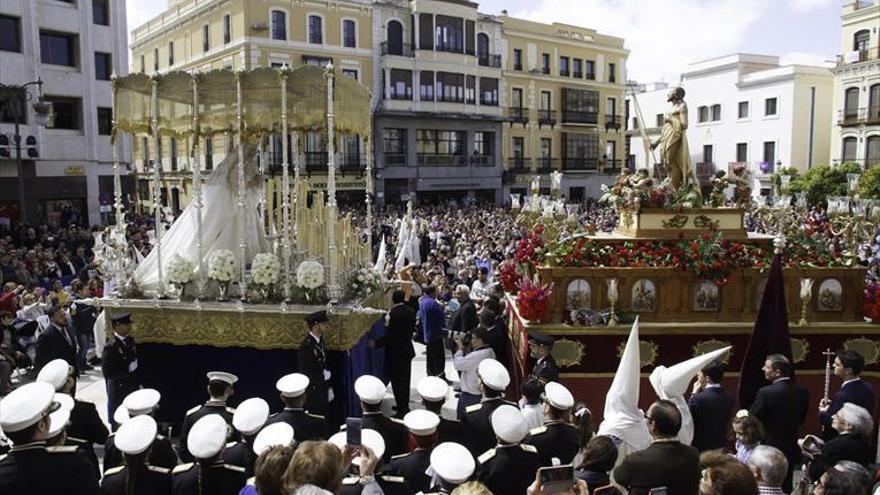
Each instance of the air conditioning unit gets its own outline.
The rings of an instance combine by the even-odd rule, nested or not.
[[[268,24],[264,22],[257,22],[259,23],[254,23],[252,26],[252,30],[257,31],[264,31],[268,30]]]

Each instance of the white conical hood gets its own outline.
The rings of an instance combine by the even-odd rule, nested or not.
[[[639,343],[639,321],[637,317],[633,325],[616,374],[606,396],[604,418],[599,428],[599,435],[613,435],[621,439],[631,447],[628,451],[640,450],[646,448],[652,440],[643,413],[638,407],[640,384],[640,371],[641,367]]]
[[[384,273],[386,261],[386,255],[387,247],[384,234],[380,234],[381,238],[380,246],[375,264],[373,269],[380,273]]]
[[[723,348],[692,358],[668,368],[661,365],[656,367],[649,378],[653,388],[660,398],[670,400],[677,405],[682,417],[681,428],[679,432],[679,440],[683,443],[689,445],[693,438],[693,420],[684,395],[697,372],[730,351],[731,345]]]

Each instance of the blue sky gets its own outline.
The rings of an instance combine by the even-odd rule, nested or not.
[[[679,73],[690,63],[736,52],[754,53],[781,56],[783,63],[819,63],[824,60],[832,60],[840,50],[840,17],[843,0],[485,0],[479,3],[481,12],[496,14],[506,8],[511,15],[544,22],[562,22],[593,28],[602,33],[624,37],[631,52],[628,65],[629,76],[641,82],[664,80],[675,83]],[[130,30],[165,9],[167,0],[126,0]]]

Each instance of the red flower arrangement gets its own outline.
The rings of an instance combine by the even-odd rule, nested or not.
[[[520,315],[524,318],[531,321],[539,321],[546,317],[547,311],[548,300],[552,290],[550,286],[540,286],[525,278],[522,282],[516,302]]]
[[[545,249],[545,243],[543,238],[544,230],[544,226],[540,224],[535,227],[534,231],[525,236],[524,238],[518,241],[514,257],[517,263],[527,265],[531,268],[533,268],[544,261]]]
[[[502,263],[500,269],[500,281],[503,289],[506,292],[515,294],[519,289],[521,278],[516,268],[516,264],[509,260]]]
[[[865,300],[863,306],[863,316],[870,319],[875,323],[880,324],[880,283],[876,282],[867,285],[865,292]]]

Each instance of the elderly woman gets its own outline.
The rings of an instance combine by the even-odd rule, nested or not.
[[[808,467],[809,478],[813,480],[819,480],[823,473],[840,461],[845,460],[853,461],[866,466],[872,460],[870,441],[867,436],[873,431],[873,420],[870,413],[864,408],[851,403],[845,403],[832,417],[832,428],[839,432],[838,436],[822,445],[819,453],[814,456]]]

